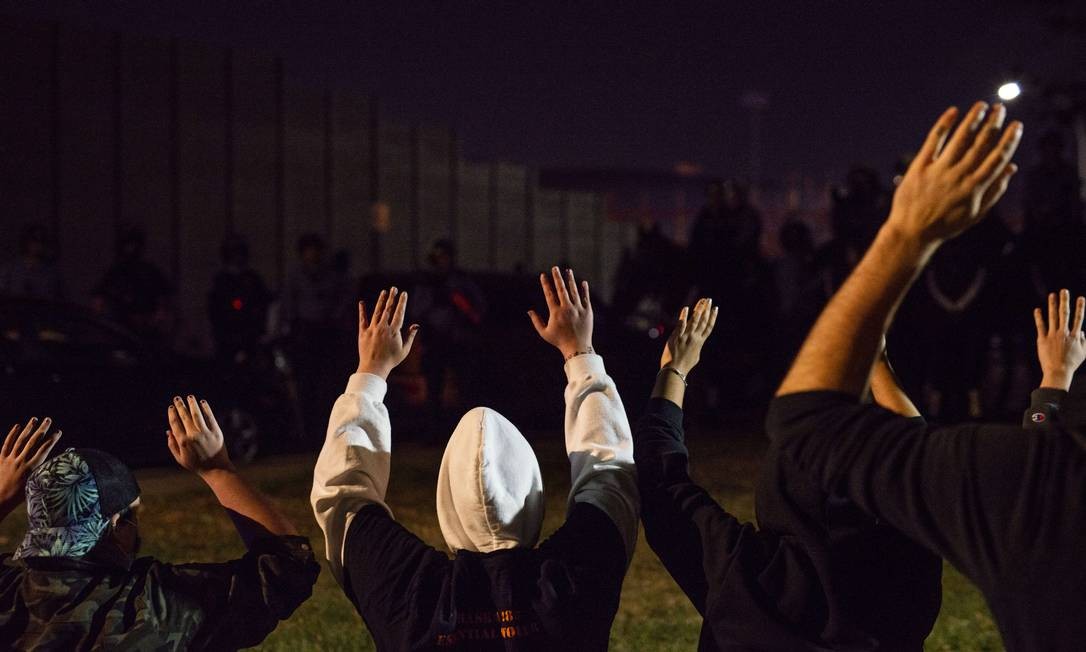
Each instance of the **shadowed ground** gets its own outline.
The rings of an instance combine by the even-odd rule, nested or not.
[[[140,517],[145,553],[173,562],[226,560],[244,553],[231,524],[210,493],[195,476],[173,469],[151,469],[137,472],[144,494],[144,508]],[[642,538],[624,585],[621,607],[612,630],[612,651],[694,650],[701,621]],[[360,619],[325,569],[321,574],[312,598],[269,637],[261,649],[291,651],[316,650],[373,650],[373,645]],[[761,450],[761,439],[751,436],[727,436],[705,432],[692,435],[693,473],[727,508],[743,519],[753,519],[753,483]],[[435,511],[434,489],[441,449],[406,444],[395,447],[389,501],[397,518],[430,544],[443,547]],[[925,648],[929,650],[1001,650],[997,631],[979,594],[961,575],[948,567],[944,575],[944,610]],[[314,455],[294,455],[261,460],[243,472],[277,502],[312,541],[323,560],[323,542],[307,505]],[[530,436],[543,468],[547,507],[544,535],[561,525],[570,479],[559,432]],[[25,513],[20,509],[0,525],[0,550],[13,551],[25,528]]]

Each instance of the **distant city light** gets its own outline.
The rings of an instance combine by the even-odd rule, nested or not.
[[[1011,101],[1018,97],[1021,93],[1021,86],[1016,82],[1009,82],[1000,86],[997,92],[999,98],[1005,101]]]

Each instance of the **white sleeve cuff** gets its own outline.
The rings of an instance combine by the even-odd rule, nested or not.
[[[567,377],[567,381],[571,382],[588,376],[606,374],[604,363],[601,356],[593,353],[574,356],[565,363],[564,369]]]
[[[350,394],[360,394],[373,401],[382,403],[387,392],[387,381],[379,376],[368,373],[355,373],[350,376],[348,381],[345,393]]]

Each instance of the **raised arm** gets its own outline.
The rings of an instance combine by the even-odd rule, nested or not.
[[[678,322],[667,343],[661,356],[660,369],[651,395],[652,399],[665,399],[681,409],[683,406],[688,375],[700,360],[700,353],[705,341],[715,326],[719,308],[712,306],[712,299],[701,298],[695,306],[692,320],[688,306],[681,309]]]
[[[326,554],[336,580],[343,583],[344,542],[352,519],[365,506],[374,504],[388,510],[384,502],[389,479],[391,446],[391,428],[387,410],[383,403],[389,373],[407,357],[419,329],[413,324],[405,337],[401,334],[409,295],[393,287],[379,295],[372,317],[368,319],[364,303],[359,303],[358,368],[348,381],[346,389],[333,406],[326,433],[326,439],[314,470],[311,504],[317,521],[325,536]]]
[[[1060,405],[1067,394],[1074,374],[1086,358],[1086,336],[1083,332],[1083,323],[1086,312],[1086,298],[1079,296],[1076,302],[1074,318],[1071,322],[1070,292],[1064,288],[1058,295],[1051,292],[1048,296],[1048,325],[1040,308],[1034,309],[1034,318],[1037,330],[1037,351],[1042,373],[1041,385],[1031,394],[1031,404],[1023,419],[1023,427],[1027,429],[1045,428],[1059,421]]]
[[[1004,108],[996,105],[985,119],[986,105],[977,104],[947,142],[957,112],[951,108],[939,119],[895,194],[891,214],[866,255],[820,316],[770,407],[765,428],[783,455],[790,456],[793,468],[815,481],[827,493],[841,493],[862,509],[970,572],[980,568],[1003,570],[1011,556],[1008,546],[987,546],[984,528],[1010,533],[1023,522],[1015,519],[1014,501],[1023,499],[1021,487],[1045,487],[1036,476],[1045,471],[1025,464],[1031,455],[1061,441],[1008,435],[1021,429],[995,426],[935,429],[877,406],[859,404],[883,335],[903,294],[939,244],[974,224],[1002,195],[1016,168],[1010,161],[1021,137],[1021,124],[1013,123],[1003,131]],[[999,543],[1016,540],[1010,534]],[[1052,510],[1059,501],[1049,501]]]
[[[172,455],[180,466],[197,474],[209,487],[230,516],[247,548],[252,548],[257,540],[269,536],[298,535],[296,528],[271,502],[240,476],[229,458],[224,445],[224,437],[210,405],[190,395],[186,401],[177,396],[166,412],[170,428],[167,432],[167,444]]]
[[[753,533],[753,526],[741,523],[718,504],[689,474],[689,453],[685,443],[682,409],[688,376],[699,361],[702,346],[714,327],[718,311],[709,299],[700,299],[692,312],[685,306],[680,313],[678,322],[665,347],[647,409],[634,428],[635,454],[646,539],[665,567],[703,617],[708,609],[710,595],[725,585],[733,559],[739,557],[743,533]],[[746,541],[755,541],[757,537],[747,537]]]
[[[602,359],[592,348],[593,314],[588,283],[577,284],[572,270],[566,270],[565,278],[555,266],[549,279],[544,273],[540,277],[549,313],[546,323],[533,310],[528,313],[539,336],[557,348],[564,357],[567,382],[565,393],[565,442],[571,466],[570,509],[578,502],[589,503],[606,513],[615,524],[623,538],[628,556],[632,555],[637,536],[639,501],[634,469],[632,437],[628,420],[614,381],[606,372]]]
[[[22,428],[17,424],[13,426],[0,447],[0,523],[25,499],[25,486],[27,478],[46,458],[61,436],[61,430],[49,435],[48,431],[52,424],[51,419],[47,417],[39,423],[37,418],[31,418]]]
[[[829,389],[860,397],[866,389],[880,341],[904,295],[940,244],[978,222],[1003,194],[1017,167],[1009,161],[1018,146],[1022,131],[1021,123],[1015,121],[1004,131],[1005,108],[998,104],[989,111],[985,103],[977,103],[947,143],[947,137],[957,117],[957,109],[948,109],[938,120],[894,195],[891,213],[869,250],[817,320],[776,395]]]
[[[911,418],[920,418],[921,414],[904,390],[890,364],[885,348],[885,339],[874,364],[871,377],[871,392],[876,403],[882,407],[899,415]]]
[[[209,404],[190,395],[186,401],[177,396],[168,410],[167,446],[179,465],[195,473],[206,482],[232,520],[248,551],[242,558],[227,562],[172,565],[162,565],[157,571],[159,580],[175,594],[184,595],[192,607],[198,605],[203,615],[190,649],[236,649],[257,645],[310,596],[320,570],[309,543],[277,508],[237,473],[226,452],[223,434]]]

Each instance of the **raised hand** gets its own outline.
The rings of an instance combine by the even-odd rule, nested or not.
[[[983,102],[977,102],[947,141],[958,114],[955,107],[946,110],[934,126],[896,191],[887,224],[906,236],[916,238],[925,243],[937,243],[955,236],[979,221],[1004,193],[1011,178],[1018,168],[1010,161],[1018,146],[1022,133],[1022,123],[1014,121],[1004,130],[1005,109],[1000,103],[990,108]]]
[[[17,424],[12,427],[0,448],[0,518],[23,499],[26,480],[34,469],[44,461],[63,433],[59,430],[50,435],[48,431],[52,424],[51,418],[46,417],[39,424],[37,418],[31,418],[22,428]]]
[[[1043,374],[1041,386],[1065,390],[1069,389],[1073,375],[1086,358],[1086,336],[1083,331],[1084,314],[1086,314],[1086,298],[1079,296],[1075,304],[1074,322],[1071,321],[1070,294],[1067,289],[1062,289],[1058,296],[1054,293],[1048,294],[1048,322],[1047,327],[1041,308],[1034,309],[1034,317],[1037,331],[1037,351]]]
[[[695,305],[691,319],[689,307],[682,308],[677,325],[666,343],[661,359],[660,368],[671,367],[685,377],[700,360],[700,353],[706,340],[714,328],[718,313],[718,308],[712,306],[712,299],[702,298]]]
[[[550,279],[546,274],[539,275],[548,310],[548,318],[545,323],[534,310],[529,310],[528,314],[536,331],[544,341],[556,347],[567,360],[580,353],[592,353],[593,313],[588,282],[583,280],[579,289],[572,269],[567,269],[564,278],[558,267],[552,267]]]
[[[369,373],[386,378],[395,367],[404,361],[410,352],[419,329],[417,324],[411,325],[405,339],[401,333],[404,321],[408,298],[407,292],[401,293],[394,286],[387,291],[381,291],[371,317],[367,318],[364,301],[359,303],[359,320],[358,343],[359,362],[358,373]]]
[[[167,432],[167,442],[169,450],[179,465],[187,470],[197,473],[202,473],[217,469],[229,469],[233,468],[224,444],[224,437],[210,406],[206,401],[198,401],[194,396],[188,395],[187,402],[176,396],[167,413],[169,428]]]

